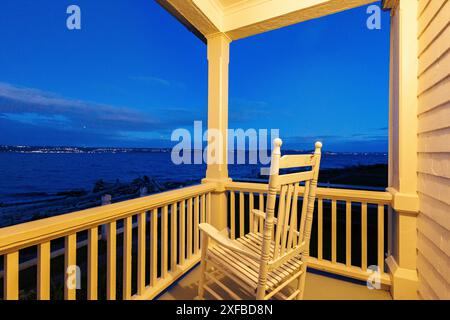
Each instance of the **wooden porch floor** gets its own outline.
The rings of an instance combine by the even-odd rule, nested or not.
[[[305,300],[392,300],[390,292],[382,289],[378,290],[370,290],[364,285],[351,282],[317,274],[317,273],[308,272],[306,281]],[[193,300],[197,295],[198,281],[200,274],[200,268],[197,266],[159,297],[160,300]]]

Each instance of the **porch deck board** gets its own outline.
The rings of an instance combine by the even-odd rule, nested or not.
[[[306,277],[305,300],[392,300],[390,292],[382,289],[378,290],[370,290],[364,285],[338,279],[308,272]],[[197,295],[198,282],[200,278],[200,267],[197,266],[179,281],[172,286],[158,298],[161,300],[193,300]]]

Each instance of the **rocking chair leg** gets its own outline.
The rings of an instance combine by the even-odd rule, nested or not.
[[[262,286],[258,286],[257,290],[256,299],[257,300],[264,300],[265,294],[265,290]]]
[[[201,268],[200,266],[201,271],[200,280],[198,290],[198,298],[200,299],[204,299],[204,286],[206,278],[206,272],[207,266],[206,257],[208,246],[208,242],[209,238],[203,231],[201,234],[202,249],[201,254]]]
[[[300,274],[298,282],[298,287],[299,293],[296,298],[298,300],[303,300],[304,294],[305,283],[306,277],[306,269],[308,268],[302,266],[303,272],[304,273]]]

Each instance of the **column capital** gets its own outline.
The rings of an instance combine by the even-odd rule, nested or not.
[[[225,33],[220,32],[216,32],[205,36],[208,42],[218,38],[222,39],[230,43],[232,42],[232,39]]]
[[[231,39],[223,33],[215,33],[207,36],[207,57],[209,62],[216,60],[218,61],[221,60],[228,66],[229,60],[229,50]],[[214,67],[211,64],[210,67]]]
[[[232,179],[228,177],[228,178],[217,179],[209,178],[205,178],[200,181],[203,183],[215,183],[217,186],[215,191],[213,192],[224,192],[228,183],[232,182]]]

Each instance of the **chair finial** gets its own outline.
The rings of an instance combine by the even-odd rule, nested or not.
[[[320,154],[321,152],[322,146],[323,146],[322,142],[318,141],[315,144],[315,152],[316,154]]]
[[[279,138],[275,138],[273,144],[274,142],[274,147],[278,147],[278,148],[282,146],[282,140]]]

